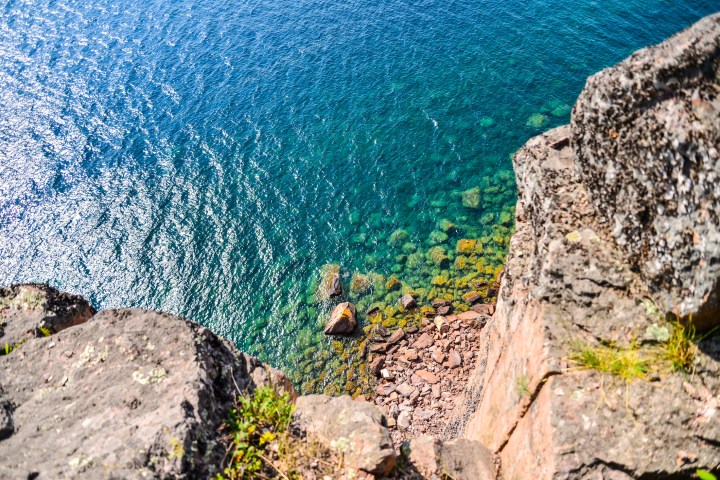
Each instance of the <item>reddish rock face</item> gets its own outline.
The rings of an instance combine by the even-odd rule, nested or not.
[[[571,143],[563,140],[573,135],[568,127],[560,127],[529,141],[514,157],[519,192],[516,231],[512,239],[496,311],[481,334],[481,352],[487,352],[478,363],[467,388],[464,399],[449,423],[448,436],[459,435],[482,443],[500,456],[503,478],[525,478],[548,479],[571,478],[581,471],[585,477],[620,478],[691,476],[697,468],[711,469],[720,462],[720,429],[706,417],[708,407],[716,414],[715,400],[720,393],[718,338],[701,341],[692,377],[664,370],[651,382],[643,380],[627,383],[602,373],[572,367],[567,361],[578,344],[594,347],[602,342],[632,349],[633,339],[644,338],[649,328],[665,321],[648,308],[646,280],[634,268],[613,238],[603,233],[602,223],[580,179],[576,176]],[[681,452],[692,453],[693,462],[680,460]]]

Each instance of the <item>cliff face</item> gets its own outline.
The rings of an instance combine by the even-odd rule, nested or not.
[[[693,314],[694,322],[717,323],[720,311],[717,299],[720,270],[720,93],[720,17],[714,14],[662,44],[639,51],[618,65],[590,77],[574,108],[572,120],[572,139],[576,171],[587,190],[608,235],[615,240],[633,268],[640,271],[654,298],[664,309],[682,316]]]
[[[720,465],[720,423],[716,420],[720,390],[719,367],[720,339],[712,336],[699,340],[694,362],[681,374],[666,363],[673,333],[681,334],[682,326],[668,323],[663,314],[670,310],[682,315],[693,313],[702,326],[720,325],[720,316],[708,314],[719,275],[718,200],[720,196],[720,125],[718,116],[720,16],[709,17],[658,46],[639,51],[624,62],[592,77],[574,109],[572,127],[561,127],[531,140],[513,157],[518,186],[517,229],[512,242],[495,315],[480,340],[488,356],[476,368],[461,407],[455,413],[446,434],[478,440],[501,456],[503,478],[648,478],[689,477],[698,468],[714,469]],[[626,359],[633,369],[621,373],[641,378],[626,381],[587,367],[587,355]]]
[[[270,383],[293,390],[283,374],[238,351],[235,347],[201,326],[171,315],[132,309],[104,311],[96,314],[83,298],[62,293],[43,285],[21,285],[0,290],[0,333],[8,333],[0,338],[11,350],[0,357],[0,479],[58,478],[207,478],[221,466],[227,451],[217,432],[229,415],[235,396]]]

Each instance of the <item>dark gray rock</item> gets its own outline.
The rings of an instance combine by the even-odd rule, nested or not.
[[[629,259],[634,268],[638,268],[657,302],[666,310],[684,316],[691,314],[698,326],[720,325],[718,294],[720,271],[720,61],[720,13],[705,18],[686,30],[658,45],[640,50],[624,61],[589,78],[573,110],[571,139],[577,172],[604,223],[603,228],[612,235]]]
[[[356,308],[351,302],[343,302],[336,306],[331,313],[330,318],[325,328],[324,333],[328,335],[345,334],[349,334],[353,332],[357,326],[356,315]]]
[[[43,336],[42,329],[51,334],[59,332],[66,328],[86,322],[95,312],[92,306],[81,296],[60,292],[50,286],[39,284],[22,284],[8,287],[0,287],[0,347],[4,348],[5,344],[11,347],[27,339]]]
[[[295,418],[300,428],[327,448],[343,453],[346,464],[349,468],[376,475],[383,475],[388,473],[396,466],[396,457],[385,416],[374,406],[366,402],[353,401],[349,396],[331,397],[324,395],[310,395],[299,397],[296,404]],[[347,478],[355,478],[352,472],[348,472]]]
[[[226,450],[217,433],[227,418],[236,393],[252,391],[256,386],[273,383],[292,389],[284,375],[247,355],[201,326],[171,315],[139,310],[111,310],[98,313],[89,322],[66,329],[47,338],[31,339],[8,355],[0,357],[0,478],[78,479],[123,478],[208,478],[221,467]]]

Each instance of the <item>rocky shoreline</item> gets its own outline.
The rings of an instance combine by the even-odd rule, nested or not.
[[[367,323],[351,354],[340,340],[334,341],[345,362],[358,358],[368,371],[341,370],[342,396],[298,395],[287,377],[199,325],[172,315],[135,309],[95,311],[85,299],[31,283],[0,289],[0,340],[6,345],[0,355],[0,479],[78,478],[210,478],[228,464],[228,437],[221,435],[240,397],[251,397],[261,388],[284,391],[294,404],[292,441],[311,441],[340,459],[331,475],[316,475],[317,460],[309,458],[302,477],[315,480],[360,478],[488,480],[526,478],[554,480],[582,478],[618,479],[695,478],[699,470],[718,472],[720,465],[720,318],[717,314],[720,245],[720,18],[719,13],[591,78],[574,108],[572,125],[559,127],[530,140],[513,158],[519,188],[516,222],[504,273],[492,266],[484,273],[483,292],[460,295],[441,278],[425,306],[397,280],[385,282],[388,306],[339,304],[327,334],[357,331],[356,310],[367,311]],[[339,269],[332,267],[326,300],[341,296]],[[474,205],[475,195],[467,194],[462,202]],[[476,248],[459,240],[457,250]],[[376,391],[367,397],[362,394],[372,384]],[[321,364],[328,358],[307,358]]]
[[[371,337],[372,344],[369,350],[377,352],[370,355],[370,369],[380,378],[372,402],[382,408],[388,418],[388,425],[395,445],[399,449],[403,442],[416,436],[425,435],[442,437],[447,419],[444,413],[455,409],[478,357],[480,347],[479,332],[491,317],[472,311],[457,315],[435,316],[424,320],[422,328],[412,327],[405,329],[399,329],[392,333],[380,328],[377,334]]]

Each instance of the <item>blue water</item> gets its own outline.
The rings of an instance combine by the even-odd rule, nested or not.
[[[352,0],[237,1],[219,0],[0,0],[0,284],[38,280],[88,297],[99,309],[132,305],[186,315],[293,373],[297,384],[315,375],[327,356],[309,366],[307,356],[330,345],[319,332],[330,304],[315,305],[308,298],[321,264],[340,263],[346,282],[353,272],[395,273],[408,286],[422,288],[440,271],[429,264],[413,272],[387,243],[388,235],[401,227],[421,252],[433,246],[428,236],[445,217],[460,226],[447,242],[451,261],[456,238],[509,235],[499,218],[512,212],[514,200],[510,155],[530,137],[543,130],[569,121],[569,111],[587,76],[626,57],[636,48],[655,43],[720,7],[720,0],[630,0],[618,1],[476,0],[359,2]],[[476,210],[463,207],[458,193],[479,185],[483,188],[482,205]],[[487,264],[494,268],[502,263],[502,243],[497,243]]]

